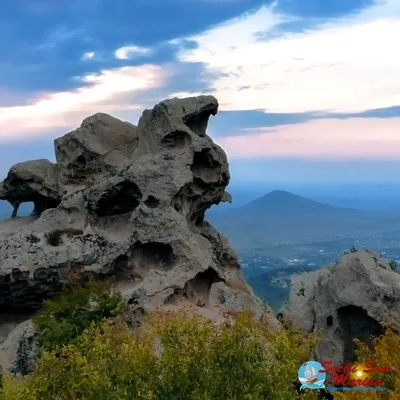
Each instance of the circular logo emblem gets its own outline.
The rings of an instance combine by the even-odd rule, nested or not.
[[[319,372],[325,370],[320,363],[315,361],[308,361],[299,368],[298,373],[298,378],[301,384],[302,384],[300,390],[303,390],[304,388],[315,389],[321,389],[325,388],[324,383],[326,376],[326,372]]]

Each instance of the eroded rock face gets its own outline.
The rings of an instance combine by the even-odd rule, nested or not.
[[[106,176],[114,174],[128,161],[137,143],[137,127],[131,124],[102,113],[98,113],[87,118],[82,122],[81,127],[55,140],[55,151],[58,168],[58,180],[60,193],[64,195],[71,191],[88,187],[101,180]]]
[[[36,328],[34,324],[30,319],[19,324],[11,333],[4,342],[0,343],[0,373],[7,373],[25,375],[32,371],[33,367],[38,355],[38,336]]]
[[[356,252],[343,255],[336,264],[311,273],[294,276],[288,301],[279,313],[284,319],[293,321],[307,332],[321,331],[322,337],[316,352],[317,360],[333,360],[333,364],[340,365],[353,360],[354,354],[353,339],[357,338],[369,344],[372,337],[379,336],[384,333],[383,324],[400,333],[400,274],[391,270],[386,261],[380,259],[379,255],[363,249]]]
[[[0,183],[0,200],[6,200],[14,207],[12,217],[17,216],[19,205],[24,202],[34,202],[34,214],[39,215],[46,209],[57,207],[60,202],[61,198],[58,192],[57,181],[57,166],[46,159],[40,159],[16,164],[11,167],[5,180]]]
[[[0,239],[0,308],[35,309],[39,307],[43,299],[56,293],[62,281],[71,276],[84,275],[117,276],[117,288],[135,310],[145,310],[189,303],[210,314],[219,315],[229,309],[251,308],[258,315],[268,313],[272,324],[276,322],[269,309],[262,306],[244,284],[237,257],[227,242],[204,218],[204,213],[211,205],[230,200],[230,196],[224,191],[230,180],[226,153],[205,134],[209,117],[217,113],[218,103],[214,97],[202,96],[196,98],[167,100],[158,104],[151,110],[144,111],[137,128],[100,113],[86,119],[80,128],[56,141],[58,184],[61,201],[58,207],[45,210],[39,218],[21,229]],[[78,174],[83,180],[90,176],[94,177],[89,188],[73,178]],[[82,155],[86,159],[83,165],[76,164]]]

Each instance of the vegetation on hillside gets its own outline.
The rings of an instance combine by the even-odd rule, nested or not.
[[[124,302],[118,294],[112,295],[110,293],[111,282],[107,281],[97,281],[91,280],[85,283],[79,282],[71,282],[66,284],[60,295],[54,299],[44,302],[42,313],[34,319],[39,331],[39,344],[42,349],[49,351],[56,350],[59,346],[71,343],[92,323],[99,323],[108,318],[114,317],[128,310],[129,306]]]
[[[130,331],[121,318],[112,318],[118,313],[126,311],[127,305],[117,296],[110,295],[106,285],[93,282],[82,287],[67,288],[57,299],[46,302],[43,313],[37,320],[42,350],[34,371],[24,377],[3,377],[0,400],[120,400],[271,400],[316,399],[319,393],[307,389],[299,396],[296,390],[297,372],[300,365],[311,358],[312,351],[317,342],[316,335],[306,336],[291,326],[272,334],[265,323],[253,319],[249,313],[232,314],[231,323],[216,324],[199,316],[189,308],[178,313],[156,312],[149,315],[148,322],[135,332]],[[393,372],[385,382],[392,393],[400,393],[400,343],[394,335],[390,334],[376,343],[375,352],[359,344],[360,359],[370,358],[393,365]],[[362,392],[363,398],[374,400],[376,394]]]
[[[397,272],[399,272],[399,270],[396,260],[391,260],[389,263],[390,268],[394,271]]]

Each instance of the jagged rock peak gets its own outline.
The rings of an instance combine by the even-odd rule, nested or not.
[[[334,365],[341,365],[353,360],[354,354],[353,338],[357,338],[368,343],[371,336],[378,336],[384,333],[384,325],[400,333],[400,274],[392,270],[387,262],[377,254],[365,249],[342,255],[336,264],[321,269],[314,272],[293,276],[289,298],[287,302],[277,316],[294,322],[307,332],[321,331],[321,341],[317,349],[316,355],[318,360],[333,360]]]
[[[149,310],[160,307],[176,308],[189,303],[194,304],[200,312],[221,319],[225,311],[251,308],[258,317],[262,315],[276,328],[278,322],[253,294],[243,280],[237,257],[226,240],[204,219],[205,211],[214,204],[231,199],[225,190],[230,178],[226,153],[205,134],[209,117],[217,113],[218,103],[213,96],[201,96],[196,98],[164,100],[151,110],[145,110],[137,127],[104,114],[96,114],[84,120],[80,128],[55,141],[57,165],[52,176],[52,187],[58,187],[56,208],[48,207],[39,218],[28,219],[24,227],[19,224],[10,225],[11,220],[2,223],[8,233],[0,237],[0,309],[34,310],[40,306],[43,299],[56,293],[62,282],[72,276],[91,275],[102,277],[113,276],[117,281],[116,287],[134,309]]]

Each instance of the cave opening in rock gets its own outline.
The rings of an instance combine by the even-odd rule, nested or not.
[[[343,362],[346,364],[355,360],[355,348],[353,340],[357,339],[371,346],[373,338],[383,335],[385,332],[384,328],[374,319],[369,316],[365,310],[360,307],[349,305],[350,306],[341,307],[337,313],[339,322],[339,326],[341,330],[342,340],[344,345],[343,356]]]
[[[218,161],[213,158],[208,149],[203,149],[203,150],[194,154],[193,161],[191,168],[194,177],[207,183],[216,183],[220,181],[221,165]]]
[[[86,159],[83,155],[79,155],[76,160],[76,167],[80,169],[86,167]]]
[[[205,111],[191,115],[188,116],[183,119],[184,124],[193,132],[202,137],[206,134],[206,132],[210,115],[213,114],[210,110],[205,110]]]
[[[171,296],[167,299],[166,304],[170,304],[179,303],[181,299],[183,299],[193,303],[200,307],[204,307],[207,303],[210,290],[212,284],[223,281],[219,276],[217,272],[213,268],[209,268],[204,271],[199,273],[192,279],[188,281],[185,285],[183,289],[176,288]]]
[[[150,208],[157,208],[159,205],[160,201],[155,197],[151,195],[144,201],[144,203],[145,205]]]
[[[124,181],[116,185],[104,192],[100,198],[96,203],[94,209],[95,213],[99,216],[109,216],[133,212],[138,206],[142,198],[142,194],[138,187],[134,182]]]
[[[327,324],[328,326],[332,326],[333,322],[333,316],[328,316],[327,319]]]
[[[153,242],[142,243],[139,241],[134,244],[134,245],[130,253],[130,257],[128,257],[132,260],[132,264],[136,268],[140,270],[159,269],[163,269],[171,267],[175,261],[175,257],[172,246],[168,244]]]

